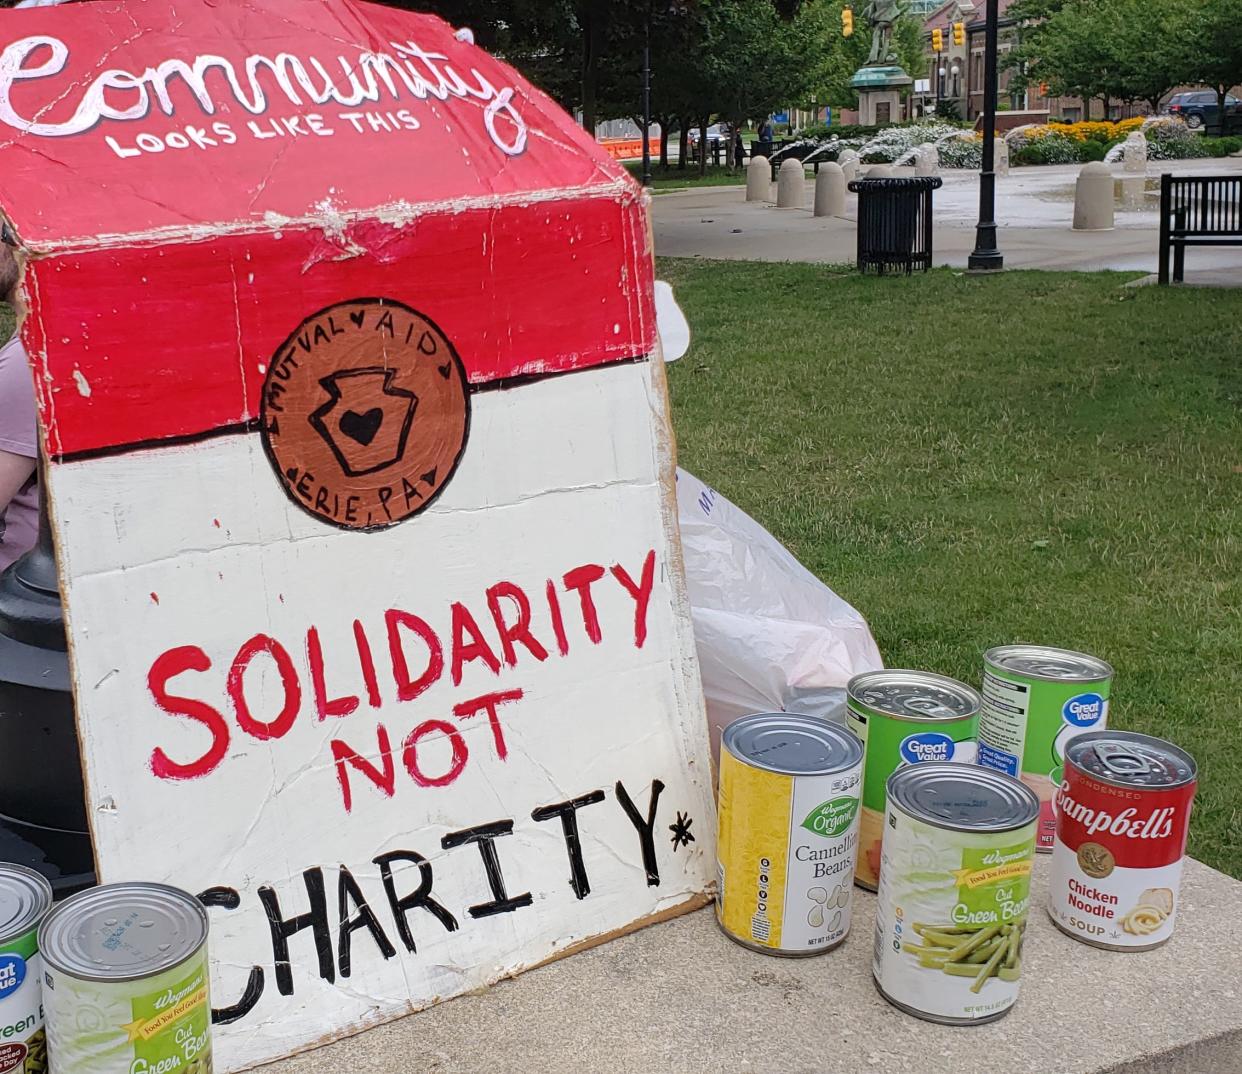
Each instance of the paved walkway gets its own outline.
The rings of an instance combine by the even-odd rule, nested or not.
[[[778,211],[772,203],[746,203],[742,187],[717,187],[660,194],[653,199],[656,253],[665,256],[781,261],[844,262],[854,259],[856,239],[856,197],[849,194],[844,218],[814,218],[810,212],[814,179],[808,175],[806,208]],[[1084,233],[1072,231],[1073,189],[1079,166],[1019,167],[997,180],[998,242],[1008,267],[1087,270],[1112,269],[1152,272],[1156,269],[1158,235],[1157,194],[1147,194],[1140,208],[1118,209],[1113,231]],[[935,193],[934,263],[964,268],[973,248],[978,211],[978,177],[976,172],[946,171],[942,188]],[[1148,168],[1154,180],[1163,169],[1179,174],[1242,174],[1242,158],[1154,163]],[[1242,247],[1190,250],[1187,255],[1188,271],[1242,270]]]
[[[955,1028],[915,1019],[886,1004],[872,985],[871,969],[874,896],[855,889],[852,933],[842,948],[818,958],[784,959],[746,951],[721,935],[710,909],[656,926],[336,1044],[261,1069],[262,1074],[414,1074],[652,1074],[988,1074],[1237,1074],[1242,1063],[1242,964],[1236,956],[1231,928],[1242,900],[1242,884],[1193,861],[1187,864],[1176,932],[1166,946],[1144,953],[1108,952],[1081,944],[1053,929],[1044,910],[1049,859],[1041,857],[1035,868],[1021,998],[1011,1015],[989,1025]]]

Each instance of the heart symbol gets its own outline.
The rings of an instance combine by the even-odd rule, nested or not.
[[[362,413],[351,410],[345,412],[340,419],[339,426],[341,432],[362,446],[368,446],[374,439],[383,421],[383,413],[381,408],[377,407]]]

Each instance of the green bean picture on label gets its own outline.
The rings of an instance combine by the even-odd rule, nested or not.
[[[1024,958],[1038,802],[1033,793],[1015,779],[975,767],[927,765],[920,780],[893,778],[886,817],[874,949],[874,973],[882,994],[900,1008],[930,1020],[959,1024],[992,1020],[1006,1013],[1017,999]],[[963,817],[973,810],[1002,816],[1001,820]],[[924,794],[924,807],[920,813],[918,794]]]

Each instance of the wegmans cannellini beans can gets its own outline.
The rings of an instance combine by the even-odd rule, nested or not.
[[[847,726],[866,745],[859,844],[855,882],[872,891],[877,887],[882,841],[884,837],[885,787],[890,774],[904,766],[929,762],[975,763],[980,699],[978,693],[969,686],[951,678],[922,671],[886,670],[863,673],[850,679],[847,689]]]
[[[41,987],[42,969],[37,940],[38,925],[52,904],[53,892],[47,880],[38,873],[18,865],[0,863],[0,1074],[44,1074],[48,1069]]]
[[[753,714],[734,721],[723,731],[719,779],[718,886],[717,918],[725,933],[742,945],[767,953],[789,956],[817,955],[842,943],[850,929],[853,876],[857,846],[862,745],[850,731],[819,718],[784,712]]]
[[[952,1025],[978,1024],[1001,1018],[1018,999],[1030,898],[1030,885],[1039,802],[1028,786],[1007,775],[976,766],[932,763],[902,768],[888,780],[886,817],[876,915],[873,974],[881,994],[897,1007],[920,1018]]]
[[[1050,874],[1049,911],[1056,927],[1083,942],[1114,950],[1144,950],[1164,944],[1173,932],[1180,900],[1180,884],[1197,776],[1195,761],[1178,746],[1143,734],[1103,730],[1076,738],[1066,750],[1064,778],[1057,796],[1057,829]]]
[[[1016,644],[993,648],[985,653],[982,689],[982,710],[979,723],[979,764],[1022,778],[1042,800],[1036,851],[1051,852],[1056,828],[1052,801],[1061,781],[1066,747],[1076,736],[1106,727],[1113,670],[1109,664],[1091,655],[1043,646]]]
[[[158,884],[126,883],[93,888],[67,899],[46,916],[38,934],[44,961],[44,994],[51,1072],[58,1074],[212,1074],[206,911],[192,896],[176,888]]]

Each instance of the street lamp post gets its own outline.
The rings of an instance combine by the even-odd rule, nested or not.
[[[993,271],[1003,268],[1003,258],[996,241],[994,152],[996,107],[998,88],[997,51],[998,0],[987,0],[985,34],[983,153],[980,181],[980,206],[975,248],[968,258],[968,267],[973,270]]]
[[[944,66],[937,66],[936,91],[936,115],[938,118],[941,114],[941,107],[943,96],[943,83],[947,72]]]
[[[649,6],[644,26],[645,31],[643,61],[643,115],[642,146],[642,186],[647,187],[652,186],[651,158],[649,140],[651,121],[650,83],[651,79],[650,52],[650,32],[651,14]]]

